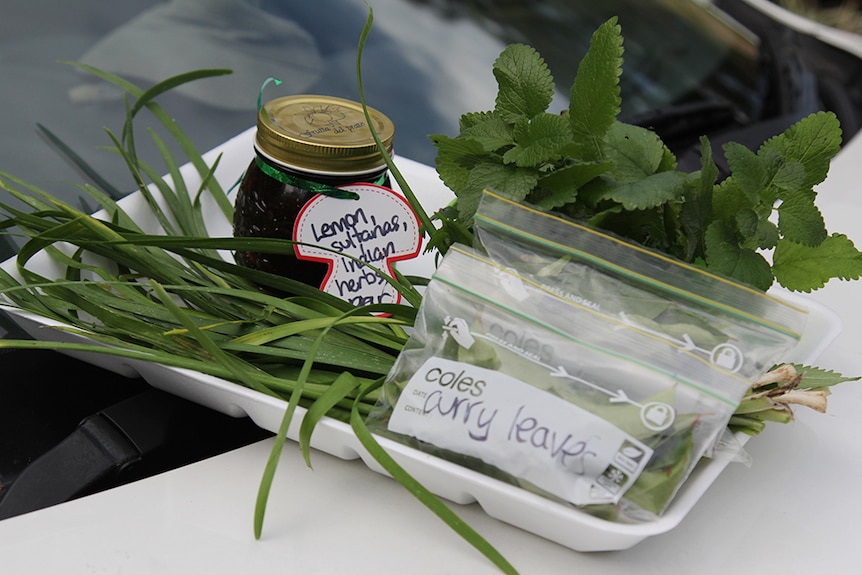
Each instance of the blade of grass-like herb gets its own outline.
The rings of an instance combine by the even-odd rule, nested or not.
[[[194,196],[194,205],[196,208],[196,214],[200,219],[202,227],[205,229],[205,224],[200,213],[200,203],[204,192],[208,189],[211,182],[215,181],[215,173],[223,157],[223,153],[219,153],[214,160],[207,173],[203,175],[199,186]]]
[[[116,146],[115,150],[126,163],[138,187],[138,190],[145,199],[151,210],[156,217],[165,232],[170,235],[177,235],[173,225],[168,218],[150,191],[149,187],[143,177],[144,165],[128,151],[122,147],[121,143],[111,131],[106,129],[106,133]],[[174,195],[169,189],[166,200]]]
[[[204,235],[191,224],[193,220],[193,210],[185,180],[181,175],[179,166],[163,141],[154,131],[150,130],[150,135],[158,150],[167,169],[167,174],[171,180],[171,184],[167,183],[161,170],[157,170],[145,162],[139,160],[139,164],[150,179],[157,187],[170,208],[170,212],[179,224],[179,228],[186,235]]]
[[[43,190],[18,178],[7,172],[0,170],[0,188],[6,191],[23,203],[38,211],[45,211],[54,209],[54,205],[44,200],[53,199],[53,197]],[[4,180],[8,180],[30,192],[31,195],[26,194],[14,187],[8,185]],[[15,217],[25,216],[24,212],[20,212],[10,207],[9,209],[14,211]]]
[[[44,249],[58,242],[65,241],[66,238],[73,238],[87,231],[87,228],[80,217],[64,223],[58,224],[49,229],[39,233],[26,242],[20,249],[16,258],[19,271],[23,278],[32,273],[25,267],[27,262],[33,257]],[[42,277],[34,274],[33,277],[39,278],[35,281],[43,281]]]
[[[184,73],[164,80],[151,87],[138,96],[134,105],[129,108],[127,100],[126,120],[123,127],[121,140],[126,147],[127,152],[133,159],[137,160],[136,146],[134,134],[134,118],[143,107],[152,102],[158,96],[185,83],[209,77],[233,73],[229,70],[221,69],[208,70],[204,69]]]
[[[64,276],[67,281],[80,281],[81,277],[82,265],[78,265],[78,263],[82,263],[81,260],[85,250],[78,248],[72,256],[65,259],[71,264],[66,266],[65,267],[65,272]]]
[[[191,231],[187,229],[187,219],[184,217],[183,208],[174,193],[172,188],[160,175],[160,173],[146,163],[139,161],[140,171],[147,176],[159,192],[166,204],[169,212],[177,223],[181,234],[173,229],[165,229],[165,232],[170,235],[190,235]]]
[[[301,372],[302,367],[301,363],[297,362],[288,363],[280,362],[270,363],[262,362],[261,365],[265,366],[265,370],[273,376],[293,381],[297,380]],[[345,370],[337,369],[332,369],[325,367],[315,367],[310,373],[307,381],[307,385],[319,385],[328,387],[339,377],[343,374]],[[358,385],[366,385],[380,378],[379,376],[371,377],[365,377],[351,372]],[[350,401],[353,401],[353,395],[350,395]]]
[[[375,345],[397,351],[401,350],[408,337],[402,328],[394,324],[373,324],[361,326],[361,329],[352,329],[350,325],[340,326],[341,330]],[[324,317],[332,317],[340,315],[342,311],[316,299],[304,297],[295,297],[290,300],[300,305],[300,309],[308,311],[313,310],[316,314],[304,314],[303,318]],[[416,307],[396,304],[386,312],[393,318],[401,319],[406,325],[412,325],[416,316]]]
[[[266,506],[271,488],[272,482],[297,402],[301,395],[303,386],[314,363],[317,359],[317,352],[329,330],[340,322],[352,316],[363,315],[382,311],[386,306],[372,306],[355,307],[347,311],[337,318],[333,319],[330,325],[324,328],[315,340],[302,366],[296,387],[292,393],[264,471],[259,488],[256,502],[254,518],[254,538],[259,539],[261,535]]]
[[[44,317],[53,319],[60,320],[60,316],[57,312],[57,307],[45,304],[43,299],[29,287],[20,283],[4,269],[0,267],[0,295],[6,296],[13,304],[19,308]]]
[[[373,10],[369,2],[364,0],[368,10],[368,14],[366,22],[361,33],[357,51],[356,66],[358,89],[360,100],[366,120],[368,126],[375,143],[392,175],[419,219],[421,227],[432,241],[437,230],[431,219],[422,207],[412,190],[383,144],[377,132],[367,107],[364,91],[361,68],[362,57],[365,45],[373,24]]]
[[[347,352],[342,348],[324,344],[323,349],[319,352],[318,361],[322,364],[343,369],[351,369],[367,373],[382,375],[388,373],[392,363]],[[304,345],[288,347],[289,343],[295,342],[297,338],[291,338],[287,344],[283,343],[266,346],[251,346],[227,343],[223,344],[222,348],[227,351],[263,357],[280,358],[301,361],[306,357],[311,346],[311,341],[306,338],[303,339]]]
[[[161,81],[137,96],[137,100],[129,113],[130,120],[132,120],[141,109],[154,101],[158,96],[184,84],[203,79],[232,74],[233,70],[220,68],[212,69],[199,69],[179,74]]]
[[[274,438],[272,447],[263,472],[256,499],[253,521],[253,529],[255,539],[260,539],[269,495],[282,450],[284,449],[286,438],[292,418],[293,411],[289,409],[286,409]]]
[[[106,180],[79,155],[54,133],[42,124],[37,124],[38,129],[60,153],[73,163],[82,173],[99,187],[115,201],[126,195]]]
[[[163,287],[155,281],[151,281],[150,284],[161,301],[174,315],[214,360],[229,370],[234,378],[252,389],[260,391],[265,389],[252,374],[259,370],[243,362],[239,362],[235,356],[228,355],[187,316],[185,311],[175,304]]]
[[[337,377],[327,389],[307,410],[301,422],[298,438],[301,452],[308,467],[311,468],[310,452],[311,446],[310,442],[314,429],[319,421],[333,408],[359,387],[359,381],[349,372],[344,372]]]
[[[93,186],[88,184],[77,185],[77,187],[92,198],[96,200],[102,210],[109,216],[105,218],[116,226],[143,233],[137,224],[116,202],[112,197]]]
[[[307,356],[299,375],[298,384],[291,394],[276,436],[259,485],[253,521],[253,529],[255,538],[260,540],[269,495],[271,491],[272,483],[284,446],[289,428],[302,390],[302,384],[308,376],[312,363],[315,359],[317,349],[322,341],[323,337],[323,332],[315,341],[310,352]]]
[[[364,416],[356,409],[351,414],[350,423],[354,433],[368,453],[396,480],[431,511],[441,519],[451,528],[487,558],[504,573],[517,575],[515,568],[488,542],[453,511],[438,497],[432,493],[398,464],[378,443],[365,424]],[[370,389],[361,391],[355,401],[357,405]]]
[[[169,366],[189,369],[206,373],[206,370],[199,370],[200,361],[167,354],[159,351],[138,346],[126,345],[124,342],[122,347],[108,347],[97,345],[93,343],[78,343],[62,341],[38,340],[14,340],[0,339],[0,349],[38,349],[62,351],[84,352],[108,355],[127,359],[158,363]],[[90,334],[79,331],[69,330],[61,330],[89,338]],[[113,342],[119,343],[117,339]]]
[[[322,329],[331,323],[331,318],[317,318],[297,321],[264,329],[236,338],[233,343],[261,345],[296,334]],[[345,319],[343,323],[350,324],[374,323],[379,324],[398,323],[404,325],[403,321],[390,318],[378,317],[356,317]]]
[[[204,237],[208,236],[207,229],[200,211],[199,196],[214,175],[220,160],[220,154],[208,172],[203,178],[193,201],[181,172],[180,167],[163,140],[155,131],[149,130],[150,135],[157,147],[170,175],[173,186],[167,186],[169,190],[166,196],[175,200],[170,209],[185,235]],[[151,169],[147,172],[152,180],[158,179],[163,181],[162,176]]]
[[[188,137],[168,113],[164,111],[156,102],[151,100],[144,104],[148,109],[161,123],[179,145],[191,163],[203,178],[209,170],[200,153]],[[108,73],[91,66],[77,62],[65,62],[71,65],[90,73],[108,82],[116,85],[125,91],[139,98],[144,95],[144,91],[132,83],[116,75]],[[233,220],[233,205],[220,185],[217,180],[212,180],[208,188],[211,194],[229,221]]]

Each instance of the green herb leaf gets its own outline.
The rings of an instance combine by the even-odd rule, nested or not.
[[[689,175],[681,172],[669,171],[656,173],[628,183],[619,184],[608,189],[604,195],[605,199],[610,199],[620,204],[628,211],[633,211],[656,207],[681,198],[689,180]]]
[[[443,501],[432,493],[398,464],[382,447],[368,428],[363,417],[354,409],[351,414],[350,420],[351,426],[357,438],[369,454],[394,478],[418,500],[442,520],[465,540],[486,557],[505,574],[517,575],[517,571],[500,552],[447,506]],[[355,406],[370,391],[376,387],[374,385],[364,389],[357,398]]]
[[[847,377],[833,371],[815,367],[795,363],[794,367],[797,372],[804,375],[797,387],[803,389],[826,388],[842,383],[852,381],[858,381],[862,378],[858,377]]]
[[[788,162],[778,166],[772,179],[771,185],[779,190],[788,191],[800,190],[805,189],[806,173],[804,165],[799,162]]]
[[[553,78],[545,62],[534,48],[521,44],[512,44],[505,48],[493,65],[493,72],[499,87],[495,108],[502,118],[511,123],[515,123],[520,119],[529,119],[545,111],[552,101],[554,90]]]
[[[478,206],[484,189],[491,189],[513,199],[522,200],[535,187],[540,174],[532,169],[504,164],[501,156],[494,154],[490,155],[484,152],[482,144],[475,139],[463,137],[453,138],[442,135],[436,135],[431,137],[438,149],[437,164],[438,173],[443,181],[455,194],[458,199],[457,206],[458,216],[462,222],[471,222]]]
[[[783,201],[777,210],[779,215],[778,229],[786,240],[813,247],[818,245],[828,236],[824,220],[819,210],[815,204],[815,194],[811,189],[787,194]]]
[[[621,102],[619,81],[622,71],[623,42],[620,28],[615,17],[600,26],[593,35],[589,50],[581,62],[570,92],[570,102],[568,115],[574,138],[572,156],[585,160],[602,160],[604,151],[602,145],[605,135],[613,126],[620,111]]]
[[[481,197],[483,190],[487,189],[495,191],[508,198],[520,201],[526,198],[530,191],[534,189],[540,175],[534,170],[496,162],[491,160],[479,162],[473,169],[468,180],[464,196],[459,197],[458,208],[463,219],[468,213],[470,218],[475,212]]]
[[[302,420],[298,438],[302,455],[308,467],[311,468],[311,438],[315,427],[324,416],[341,401],[345,399],[359,387],[359,380],[349,372],[343,372],[327,387],[325,392],[310,406]]]
[[[654,132],[638,126],[616,122],[608,132],[605,147],[605,157],[615,163],[612,175],[616,182],[625,184],[637,182],[662,170],[666,161],[666,156],[670,152]]]
[[[862,276],[862,255],[847,236],[842,234],[833,234],[816,246],[807,246],[785,239],[778,242],[773,258],[773,269],[776,277],[780,284],[790,290],[808,292],[823,287],[830,278],[838,278],[844,280],[856,280]]]
[[[470,171],[480,162],[487,160],[487,153],[481,141],[470,137],[465,137],[452,138],[445,135],[432,135],[430,138],[438,150],[436,158],[437,171],[444,184],[453,191],[456,197],[461,197],[467,187],[470,176]]]
[[[767,188],[769,176],[765,162],[749,149],[741,144],[735,142],[731,142],[724,145],[723,150],[733,175],[733,180],[737,185],[737,189],[745,194],[747,202],[743,205],[750,208],[760,202],[760,190]]]
[[[503,161],[508,164],[513,163],[520,167],[538,165],[553,160],[559,159],[565,146],[571,141],[572,136],[568,121],[563,116],[542,113],[525,122],[518,123],[515,128],[514,139],[517,144],[503,154]]]
[[[493,152],[502,148],[515,145],[514,126],[504,120],[496,113],[476,114],[470,116],[476,121],[466,123],[462,121],[461,137],[479,142],[485,152]]]
[[[764,143],[758,154],[763,154],[764,150],[775,149],[786,162],[799,162],[804,168],[805,176],[799,188],[808,190],[826,179],[831,160],[840,150],[842,132],[837,118],[833,112],[818,112],[801,120],[789,128],[783,133],[770,139]]]
[[[570,164],[541,176],[538,182],[538,189],[531,193],[530,200],[539,207],[550,210],[576,202],[580,188],[610,170],[613,166],[613,162],[590,162],[572,161]]]
[[[708,139],[704,137],[700,138],[701,147],[701,169],[697,178],[689,183],[689,188],[685,196],[679,217],[680,225],[687,242],[685,252],[681,257],[686,261],[693,261],[697,257],[702,257],[705,252],[705,237],[706,230],[713,217],[713,190],[718,171],[717,167],[712,157],[712,148]]]
[[[752,249],[742,247],[734,230],[729,228],[724,222],[715,222],[707,228],[705,236],[706,252],[709,270],[732,278],[766,292],[774,281],[772,269],[763,256]]]
[[[712,195],[713,199],[712,208],[713,216],[713,220],[719,220],[726,221],[735,219],[736,213],[742,209],[754,209],[758,207],[758,201],[753,199],[747,194],[745,185],[736,176],[731,176],[719,184],[714,186]]]

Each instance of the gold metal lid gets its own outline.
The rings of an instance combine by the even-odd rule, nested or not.
[[[322,172],[351,173],[373,171],[386,165],[374,141],[360,103],[336,97],[312,95],[294,95],[271,100],[261,107],[258,114],[256,144],[260,150],[274,160],[302,170]],[[369,106],[368,111],[375,129],[388,152],[391,152],[395,129],[391,119]]]

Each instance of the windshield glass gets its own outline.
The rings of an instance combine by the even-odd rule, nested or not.
[[[46,126],[121,189],[135,189],[123,165],[111,154],[95,148],[110,144],[103,129],[120,130],[125,112],[124,97],[118,89],[59,60],[74,60],[113,73],[146,87],[170,76],[201,68],[231,68],[233,75],[187,84],[159,99],[201,150],[210,149],[255,124],[259,88],[269,76],[282,80],[281,86],[267,85],[263,99],[304,92],[358,99],[356,72],[357,44],[368,13],[363,0],[130,0],[118,3],[81,0],[59,3],[34,0],[11,3],[0,23],[0,73],[5,81],[0,103],[0,168],[54,189],[58,181],[78,181],[81,177],[55,158],[35,131],[37,123]],[[456,134],[461,113],[491,109],[497,92],[491,64],[509,42],[522,42],[534,46],[548,62],[560,92],[554,106],[561,109],[567,105],[567,93],[593,31],[611,16],[618,15],[625,41],[625,61],[622,81],[624,117],[683,102],[710,101],[731,104],[736,122],[758,117],[756,46],[748,37],[729,26],[703,5],[687,0],[603,0],[597,3],[562,0],[373,0],[375,22],[364,51],[362,67],[367,102],[390,116],[397,126],[395,149],[398,154],[433,165],[436,153],[428,134]],[[139,153],[159,164],[157,153],[142,134]]]
[[[532,45],[543,55],[563,90],[570,85],[578,63],[587,51],[592,32],[612,16],[618,16],[625,40],[625,71],[621,79],[624,115],[634,115],[693,98],[724,98],[732,100],[745,113],[753,113],[756,106],[757,52],[754,40],[717,11],[689,0],[604,0],[600,2],[573,2],[566,0],[525,1],[507,0],[492,3],[481,0],[456,1],[410,0],[416,5],[433,6],[440,17],[450,22],[475,21],[483,32],[504,44],[520,42]]]
[[[618,16],[625,42],[624,71],[621,82],[624,117],[632,117],[658,108],[696,101],[713,101],[731,106],[738,123],[759,117],[757,46],[751,36],[732,25],[718,12],[687,0],[604,0],[600,2],[574,2],[567,0],[377,0],[374,4],[375,21],[362,62],[368,99],[394,117],[399,130],[398,146],[401,153],[432,164],[434,151],[423,137],[434,132],[457,133],[457,120],[462,112],[492,109],[497,86],[490,70],[494,60],[508,43],[519,42],[531,45],[541,53],[555,77],[559,94],[554,106],[560,110],[567,105],[568,90],[595,29],[612,16]],[[272,0],[263,5],[272,13],[296,21],[315,38],[324,70],[313,90],[355,98],[355,37],[366,16],[364,3],[324,0],[299,6]],[[337,20],[320,16],[339,12]]]

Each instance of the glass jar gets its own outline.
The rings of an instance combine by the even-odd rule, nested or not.
[[[368,183],[389,187],[388,171],[383,158],[372,137],[361,104],[341,98],[311,95],[281,97],[267,103],[259,109],[255,142],[255,155],[240,184],[235,204],[234,237],[257,237],[295,239],[295,223],[304,206],[319,194],[355,200],[356,195],[336,188],[345,184]],[[237,250],[234,257],[240,265],[280,275],[320,287],[329,269],[326,263],[299,258],[296,254],[268,254]],[[369,115],[384,146],[391,153],[395,129],[391,120],[379,111],[369,108]]]

